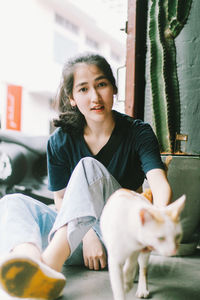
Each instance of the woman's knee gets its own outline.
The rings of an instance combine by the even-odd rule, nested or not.
[[[108,178],[110,177],[110,173],[109,172],[102,163],[91,157],[86,157],[81,159],[74,170],[74,171],[72,175],[73,179],[76,178],[76,180],[80,181],[84,177],[87,181],[89,185],[104,177]]]
[[[32,198],[22,194],[18,193],[13,193],[15,194],[8,194],[4,196],[3,197],[0,201],[0,204],[3,204],[7,206],[7,207],[10,206],[12,207],[17,205],[17,207],[22,206],[27,206],[30,201],[31,203],[31,200]]]
[[[91,157],[85,157],[81,159],[77,165],[76,168],[81,168],[88,173],[93,173],[97,174],[98,172],[102,174],[109,174],[109,172],[103,164],[97,160]]]
[[[77,166],[80,165],[84,166],[85,167],[92,167],[92,166],[101,164],[101,163],[92,157],[85,157],[81,159],[80,158],[79,164],[78,162]]]
[[[75,169],[72,176],[76,181],[81,181],[82,178],[85,178],[89,185],[91,185],[99,181],[100,180],[106,184],[107,185],[111,185],[114,190],[115,190],[121,187],[120,185],[103,164],[97,160],[91,157],[85,157],[80,160]]]

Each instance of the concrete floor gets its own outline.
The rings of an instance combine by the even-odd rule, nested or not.
[[[149,282],[150,298],[157,300],[200,300],[200,250],[198,250],[194,255],[185,257],[169,257],[167,258],[155,255],[151,255],[148,274]],[[64,296],[59,299],[61,300],[113,300],[108,271],[90,271],[82,267],[74,267],[70,266],[64,268],[63,272],[67,278],[67,282],[64,291]],[[135,294],[137,286],[137,279],[133,289],[127,296],[127,300],[132,300],[136,299]]]
[[[193,255],[185,257],[163,257],[156,255],[151,255],[150,260],[148,274],[148,278],[150,294],[150,299],[159,300],[200,300],[200,248]],[[63,272],[67,279],[66,285],[64,291],[64,295],[58,299],[60,300],[113,300],[108,271],[107,270],[101,271],[90,271],[83,267],[63,267]],[[136,300],[135,294],[137,287],[137,281],[136,279],[134,287],[127,296],[126,300]],[[14,298],[7,295],[0,289],[0,300],[19,300],[19,298]]]

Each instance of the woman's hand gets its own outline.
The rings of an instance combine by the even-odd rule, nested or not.
[[[104,247],[93,229],[91,228],[84,237],[83,240],[83,254],[84,262],[85,266],[92,270],[97,270],[105,268],[107,264],[107,259]]]
[[[153,201],[154,205],[159,206],[165,206],[169,204],[170,204],[172,197],[172,191],[167,179],[167,177],[165,171],[161,169],[153,169],[149,171],[148,171],[146,175],[149,185],[153,195]]]

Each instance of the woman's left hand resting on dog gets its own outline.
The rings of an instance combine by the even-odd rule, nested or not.
[[[149,185],[153,195],[153,204],[157,206],[164,206],[168,205],[171,201],[172,197],[172,191],[167,179],[165,171],[161,169],[153,169],[149,171],[148,171],[146,175],[148,182]]]

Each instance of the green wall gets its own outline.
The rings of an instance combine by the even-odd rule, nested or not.
[[[180,34],[176,39],[175,42],[177,50],[177,68],[179,81],[181,102],[181,133],[188,135],[188,139],[186,151],[191,154],[200,154],[200,0],[193,0],[191,11],[187,23]]]
[[[180,142],[181,150],[187,154],[200,155],[200,16],[199,18],[200,10],[200,0],[193,0],[191,10],[187,22],[179,35],[175,38],[177,71],[178,77],[180,97],[180,133],[189,136],[186,145],[185,142]],[[145,101],[144,120],[150,123],[154,126],[151,95],[150,72],[150,55],[148,33],[147,36],[146,70],[145,75],[146,84],[145,87]]]

